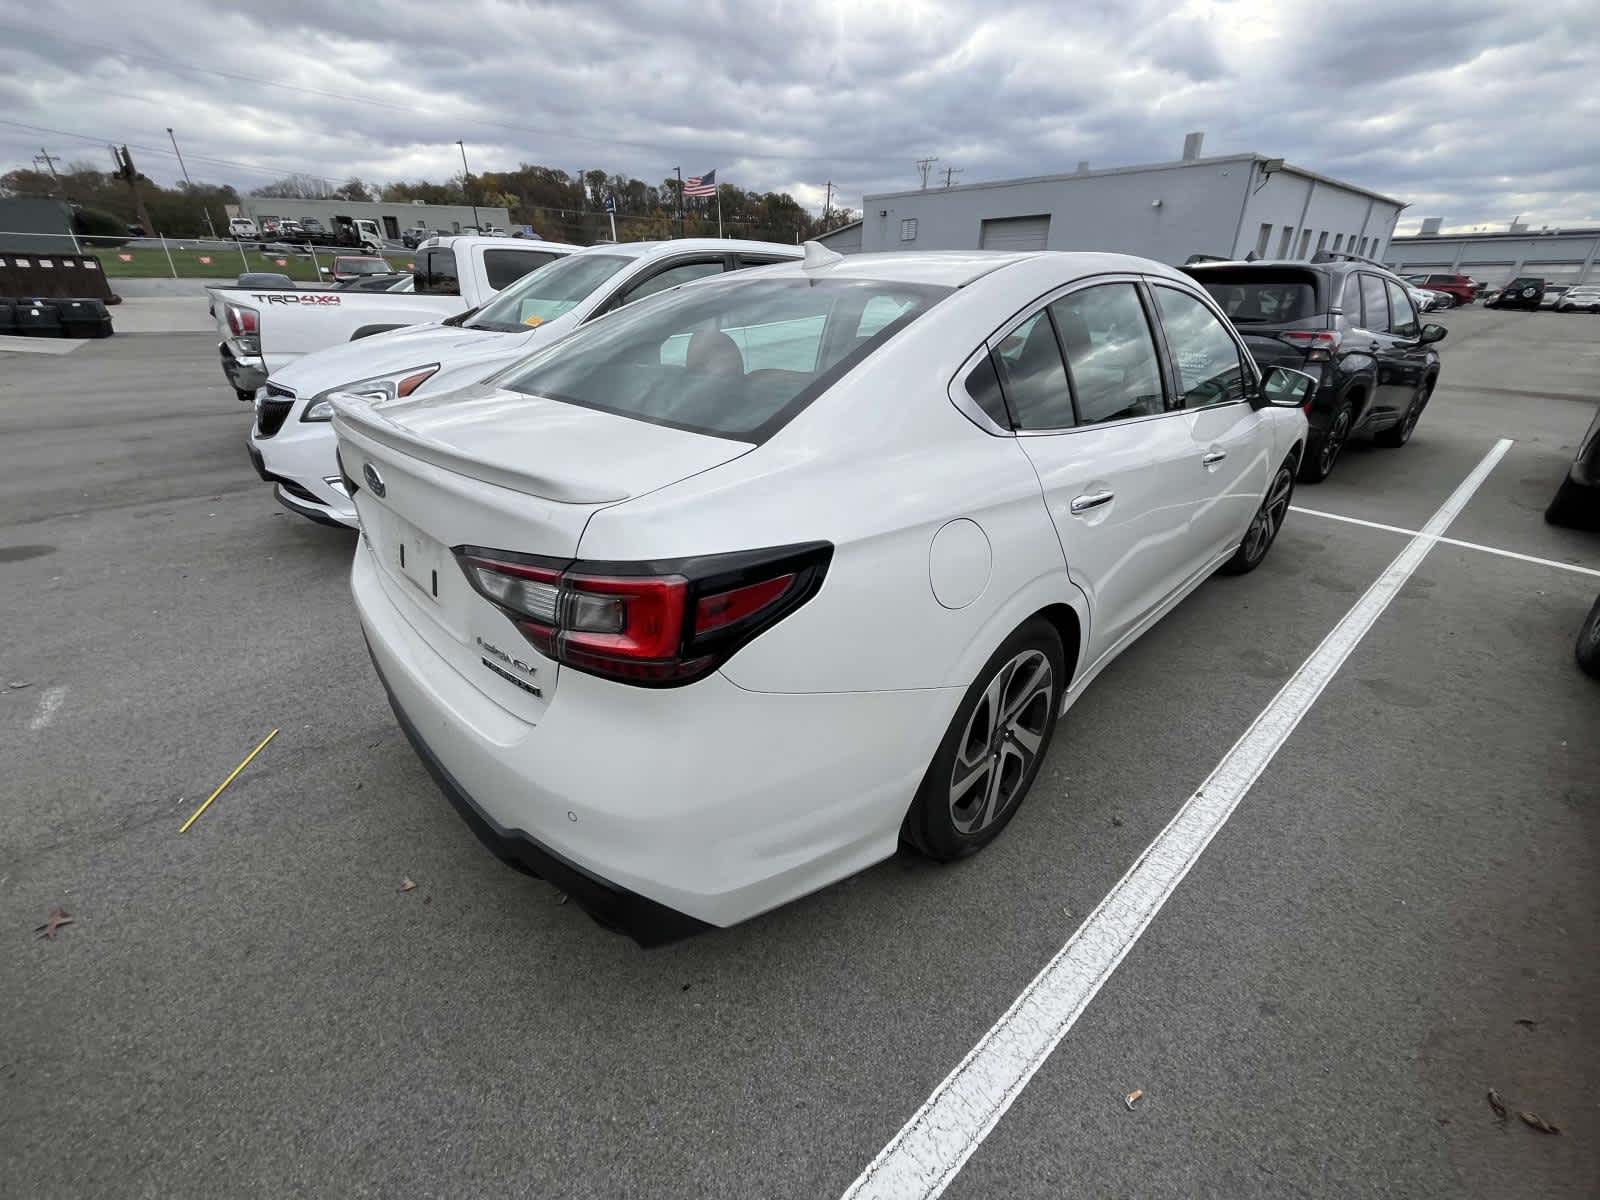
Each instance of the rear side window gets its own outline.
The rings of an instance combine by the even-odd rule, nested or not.
[[[1344,318],[1352,325],[1361,326],[1361,297],[1359,276],[1352,274],[1346,278],[1342,294],[1341,307]]]
[[[453,250],[445,247],[425,251],[415,275],[415,292],[432,294],[460,295],[459,279]]]
[[[485,274],[490,287],[497,292],[524,275],[554,260],[558,255],[548,252],[489,249],[484,254]]]
[[[1157,286],[1154,291],[1169,352],[1177,368],[1185,407],[1196,408],[1242,400],[1246,397],[1247,379],[1237,344],[1212,311],[1194,297],[1171,288]]]
[[[985,354],[967,378],[964,385],[970,397],[988,417],[1003,429],[1011,429],[1012,423],[1007,409],[996,369],[991,355]]]
[[[1362,327],[1370,332],[1385,333],[1390,330],[1390,319],[1384,281],[1379,277],[1364,273],[1359,276],[1362,302]]]
[[[1164,388],[1151,330],[1135,286],[1130,283],[1109,283],[1072,293],[1049,305],[1067,358],[1079,424],[1093,424],[1156,414],[1164,412]]]
[[[1025,320],[1002,339],[993,351],[1004,380],[1005,393],[1020,429],[1043,430],[1069,428],[1076,423],[1071,392],[1056,335],[1048,312],[1043,308]]]
[[[617,304],[625,305],[691,281],[720,273],[724,270],[723,260],[719,258],[714,260],[685,263],[670,267],[633,286],[623,293]]]
[[[735,273],[722,283],[662,297],[651,304],[625,308],[587,326],[506,372],[496,380],[500,387],[680,429],[748,442],[763,442],[861,360],[952,290],[948,288],[870,280],[813,280],[794,277],[754,278]],[[856,336],[873,301],[894,304],[901,314],[865,339]]]

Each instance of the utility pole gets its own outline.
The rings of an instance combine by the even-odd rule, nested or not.
[[[184,176],[187,187],[193,193],[193,186],[177,143],[172,127],[166,127],[180,165],[180,170]],[[213,239],[217,237],[216,230],[207,207],[202,202],[202,209],[208,229]]]
[[[64,198],[65,192],[61,179],[54,166],[55,158],[49,154],[46,148],[41,147],[40,154],[34,157],[33,161],[36,166],[42,163],[51,175],[57,187],[61,189]]]
[[[154,224],[151,220],[143,198],[138,187],[138,173],[133,163],[126,145],[119,147],[112,146],[111,151],[117,168],[114,174],[128,184],[134,200],[136,214],[139,222],[149,237],[154,231]]]
[[[464,171],[463,188],[473,211],[474,225],[481,234],[482,228],[477,207],[471,196],[470,189],[470,170],[468,166],[463,141],[459,139],[456,144],[460,148]]]
[[[831,207],[831,194],[832,188],[831,179],[826,184],[826,189],[824,209],[822,216],[822,223],[823,231],[826,232],[828,227],[828,218]]]
[[[922,190],[927,189],[930,172],[932,167],[938,160],[936,155],[916,160],[915,164],[919,170]]]
[[[684,235],[684,208],[683,185],[681,167],[674,168],[678,183],[677,196],[678,218],[678,236],[681,240]]]
[[[944,173],[945,181],[943,186],[947,189],[953,185],[956,176],[963,173],[963,169],[955,168],[951,166],[946,166]]]

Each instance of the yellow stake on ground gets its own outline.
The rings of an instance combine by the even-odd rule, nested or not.
[[[181,826],[179,832],[184,834],[189,828],[206,810],[212,803],[278,733],[278,728],[270,732],[228,776],[195,812]]]

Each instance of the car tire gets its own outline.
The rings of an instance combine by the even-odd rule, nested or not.
[[[1301,460],[1298,475],[1300,483],[1320,483],[1330,474],[1349,437],[1354,418],[1354,404],[1346,399],[1341,404],[1326,430],[1313,432]]]
[[[1600,678],[1600,597],[1598,597],[1580,629],[1575,648],[1575,656],[1580,668],[1592,677]]]
[[[1376,444],[1389,448],[1400,448],[1409,441],[1420,418],[1429,401],[1435,380],[1428,380],[1414,396],[1404,416],[1400,422],[1374,435],[1373,439]]]
[[[1600,503],[1586,493],[1590,490],[1575,484],[1569,475],[1562,479],[1557,491],[1545,510],[1544,519],[1548,524],[1579,529],[1600,529]]]
[[[1264,560],[1283,524],[1293,497],[1295,473],[1292,465],[1287,459],[1276,472],[1258,509],[1236,551],[1219,569],[1223,574],[1242,575],[1254,570]]]
[[[1033,617],[1013,632],[988,660],[960,703],[902,823],[901,841],[934,861],[947,862],[971,855],[995,839],[1014,816],[1033,783],[1052,740],[1067,682],[1063,647],[1057,630],[1042,617]]]

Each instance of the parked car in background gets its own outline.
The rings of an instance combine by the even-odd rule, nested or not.
[[[474,312],[445,322],[413,326],[337,345],[298,360],[273,376],[247,443],[262,477],[269,480],[280,503],[317,522],[355,527],[357,511],[340,483],[328,396],[340,390],[394,389],[399,396],[434,394],[480,381],[576,328],[627,305],[705,276],[798,260],[804,251],[795,245],[716,239],[688,239],[590,248],[560,258],[514,282]]]
[[[1537,310],[1547,287],[1544,277],[1520,276],[1486,297],[1483,303],[1486,308],[1513,308]]]
[[[1334,258],[1312,263],[1297,260],[1193,264],[1181,269],[1203,284],[1237,328],[1260,367],[1279,365],[1306,372],[1318,381],[1308,412],[1311,429],[1298,479],[1313,484],[1327,477],[1351,436],[1369,437],[1383,446],[1402,447],[1409,440],[1437,382],[1441,362],[1435,346],[1448,333],[1442,325],[1423,325],[1407,287],[1392,273],[1363,259]]]
[[[309,217],[300,221],[301,230],[304,235],[313,239],[321,239],[327,237],[327,231],[319,218]]]
[[[1405,281],[1417,287],[1449,295],[1456,306],[1470,304],[1477,297],[1479,286],[1469,275],[1447,272],[1432,272],[1404,276]]]
[[[1549,284],[1544,293],[1539,303],[1539,309],[1556,310],[1559,301],[1569,290],[1569,285]]]
[[[1412,286],[1408,286],[1407,290],[1419,311],[1424,312],[1430,312],[1449,308],[1454,306],[1454,300],[1449,294]]]
[[[1575,656],[1580,668],[1593,677],[1600,678],[1600,597],[1597,598],[1579,632],[1575,648]]]
[[[293,280],[285,274],[273,272],[246,272],[237,276],[234,286],[240,288],[295,290],[296,286]]]
[[[402,245],[408,249],[414,249],[430,238],[436,235],[435,231],[419,226],[403,230],[401,239]]]
[[[270,377],[304,355],[377,332],[445,318],[481,305],[507,284],[550,261],[580,248],[556,243],[521,243],[484,239],[455,238],[431,242],[417,252],[417,268],[413,275],[413,295],[302,289],[290,292],[208,287],[218,327],[223,372],[240,399],[249,402]]]
[[[1551,524],[1600,531],[1600,407],[1597,407],[1586,433],[1580,441],[1574,460],[1545,511],[1545,520]]]
[[[332,258],[330,277],[336,283],[364,277],[394,274],[393,268],[384,258],[372,256],[337,255]]]
[[[963,858],[996,839],[1026,799],[1063,713],[1117,654],[1219,568],[1242,574],[1263,561],[1288,510],[1306,423],[1300,407],[1312,381],[1280,367],[1261,378],[1237,335],[1200,288],[1167,266],[1121,254],[897,253],[840,257],[813,243],[804,262],[698,281],[589,325],[481,386],[406,400],[334,399],[340,453],[362,524],[351,576],[359,619],[402,728],[475,833],[501,857],[547,878],[601,920],[649,944],[744,920],[891,857],[903,842],[939,862]],[[792,754],[797,736],[826,753]]]
[[[260,236],[254,221],[246,217],[234,217],[229,220],[229,236],[234,239],[245,240],[253,240]]]
[[[1573,286],[1564,293],[1555,305],[1557,311],[1567,312],[1578,311],[1594,313],[1600,311],[1600,283]]]
[[[392,271],[388,273],[368,275],[359,275],[331,285],[330,290],[343,291],[385,292],[408,293],[414,291],[414,277],[410,272],[401,273]]]

